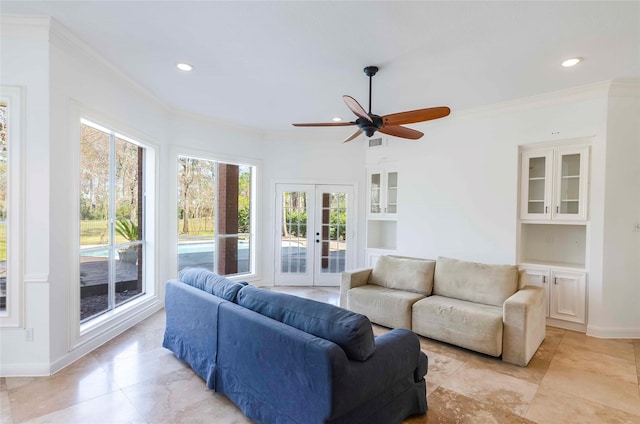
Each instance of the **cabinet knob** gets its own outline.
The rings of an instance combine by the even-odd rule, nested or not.
[[[554,277],[554,284],[557,285],[557,279],[558,278]]]
[[[545,206],[545,214],[549,212],[548,211],[549,207],[547,206]]]
[[[547,283],[546,276],[543,276],[542,279],[542,281],[545,285]]]

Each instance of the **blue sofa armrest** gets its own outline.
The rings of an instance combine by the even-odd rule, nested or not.
[[[414,390],[417,385],[425,388],[421,395],[416,397],[417,405],[406,406],[410,409],[418,407],[421,413],[426,411],[426,386],[424,380],[428,367],[428,360],[425,354],[421,351],[418,337],[411,331],[404,329],[395,329],[376,338],[376,352],[365,362],[351,361],[345,364],[345,368],[337,371],[334,375],[334,406],[336,411],[346,411],[354,405],[358,405],[368,401],[372,404],[370,408],[362,408],[356,422],[382,422],[372,414],[380,414],[380,405],[394,402],[393,396],[407,391]],[[366,416],[366,409],[372,410],[371,419]]]
[[[162,346],[172,351],[176,357],[188,363],[194,371],[204,379],[208,388],[215,389],[215,370],[217,354],[217,345],[218,331],[217,326],[219,304],[228,302],[177,280],[169,280],[166,284],[165,306],[166,318],[166,327]]]

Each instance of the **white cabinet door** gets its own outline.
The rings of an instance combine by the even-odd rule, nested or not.
[[[551,279],[551,271],[547,268],[539,268],[527,267],[522,269],[527,273],[527,285],[538,286],[545,288],[545,316],[549,317],[550,311],[549,302],[550,296],[550,292],[549,287]]]
[[[542,220],[551,219],[551,210],[553,175],[553,150],[547,150],[523,151],[521,161],[521,219],[533,219]]]
[[[376,170],[368,172],[367,213],[371,218],[394,218],[398,211],[398,199],[397,195],[398,187],[398,171]]]
[[[568,148],[556,149],[555,154],[554,193],[552,215],[552,219],[557,220],[586,220],[587,216],[587,173],[589,158],[588,151],[588,147],[580,148]]]
[[[551,271],[550,311],[550,317],[553,318],[584,324],[586,316],[586,273],[581,272],[563,271]]]
[[[521,198],[520,215],[522,220],[563,220],[578,221],[587,219],[587,202],[589,151],[589,146],[570,146],[566,147],[531,150],[524,150],[521,155]]]

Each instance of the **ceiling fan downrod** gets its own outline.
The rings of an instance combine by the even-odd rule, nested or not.
[[[369,108],[368,113],[371,114],[372,104],[372,77],[375,76],[379,69],[378,67],[374,66],[368,66],[364,68],[365,75],[366,74],[369,78]]]

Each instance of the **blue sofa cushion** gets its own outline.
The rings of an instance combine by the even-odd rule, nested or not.
[[[185,268],[179,272],[179,280],[185,283],[228,301],[235,302],[237,294],[242,287],[247,284],[232,281],[224,277],[205,269],[199,268]]]
[[[331,341],[341,347],[349,359],[363,361],[370,357],[375,351],[375,340],[370,321],[366,316],[343,309],[333,305],[282,293],[274,292],[248,285],[239,290],[237,301],[239,305],[318,337]]]

